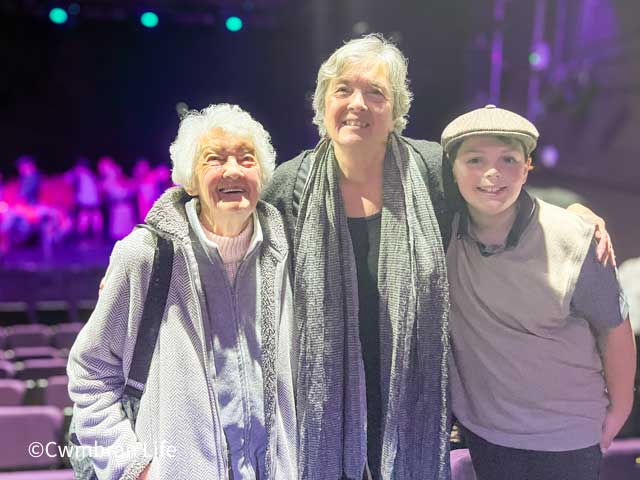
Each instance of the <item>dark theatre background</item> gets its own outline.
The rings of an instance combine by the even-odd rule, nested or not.
[[[463,111],[491,103],[525,114],[539,127],[542,138],[535,156],[536,169],[529,178],[530,190],[561,206],[580,200],[606,219],[624,275],[637,334],[640,330],[638,299],[640,279],[640,247],[640,26],[640,3],[636,0],[195,0],[175,2],[163,0],[0,1],[0,129],[2,141],[0,168],[0,326],[0,396],[0,478],[69,478],[62,455],[31,457],[26,446],[32,441],[64,443],[61,436],[69,413],[64,360],[76,332],[91,312],[112,245],[142,219],[157,195],[170,184],[168,150],[183,111],[222,102],[236,103],[252,113],[270,131],[280,162],[317,143],[310,102],[319,63],[344,41],[364,33],[380,32],[395,40],[409,59],[409,76],[415,96],[406,135],[437,140],[444,125]],[[619,441],[619,451],[608,454],[602,478],[630,478],[616,470],[636,462],[640,479],[640,439]],[[456,452],[454,478],[470,478],[466,459]],[[640,438],[640,415],[636,411],[622,434]],[[10,470],[48,469],[44,472],[13,474]]]

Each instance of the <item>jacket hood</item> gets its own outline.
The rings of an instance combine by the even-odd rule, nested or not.
[[[160,233],[184,241],[189,241],[189,225],[185,205],[192,197],[181,187],[173,187],[166,190],[155,203],[145,218],[145,223]],[[287,256],[288,247],[282,218],[276,208],[260,200],[256,208],[263,234],[263,241],[276,251],[279,257],[283,258]]]

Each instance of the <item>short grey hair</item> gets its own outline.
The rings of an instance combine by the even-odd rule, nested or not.
[[[325,107],[325,100],[330,82],[344,73],[349,67],[371,63],[385,65],[393,97],[393,107],[394,131],[400,135],[408,123],[407,117],[413,97],[407,76],[408,61],[396,45],[386,39],[380,34],[370,34],[361,38],[350,40],[331,54],[329,58],[322,64],[318,72],[316,87],[312,103],[314,114],[313,124],[317,124],[321,138],[327,134],[324,123]]]
[[[250,114],[236,105],[224,104],[216,104],[199,111],[195,110],[189,111],[181,121],[176,138],[169,148],[170,156],[173,165],[172,174],[172,179],[174,183],[182,186],[188,190],[195,188],[194,179],[194,171],[195,163],[200,152],[199,147],[204,136],[214,129],[220,129],[230,134],[250,138],[253,143],[257,160],[260,166],[262,188],[268,184],[274,171],[276,155],[270,140],[270,135],[259,122],[252,118]]]

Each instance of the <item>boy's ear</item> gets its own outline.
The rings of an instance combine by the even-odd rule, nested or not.
[[[526,161],[526,169],[524,173],[523,182],[523,184],[526,183],[526,182],[528,178],[528,173],[534,168],[532,165],[532,159],[530,156]]]

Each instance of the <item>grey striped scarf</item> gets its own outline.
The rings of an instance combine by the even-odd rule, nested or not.
[[[383,433],[381,470],[383,479],[449,479],[447,366],[448,342],[448,288],[444,253],[436,218],[427,188],[415,162],[423,160],[398,137],[392,134],[384,164],[384,185],[378,280],[380,295],[381,387],[383,398]],[[301,199],[294,241],[295,258],[294,307],[299,324],[300,350],[296,395],[300,437],[300,478],[312,480],[362,479],[366,457],[366,408],[365,381],[359,337],[357,276],[351,241],[340,191],[338,166],[330,142],[325,140],[315,149],[310,172]]]

